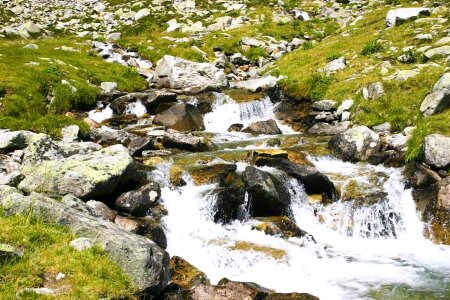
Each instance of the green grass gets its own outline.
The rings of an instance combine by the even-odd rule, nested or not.
[[[0,128],[8,128],[16,130],[25,129],[47,133],[57,137],[61,127],[70,124],[77,124],[86,129],[86,125],[78,120],[64,116],[68,112],[90,109],[95,106],[100,91],[98,86],[104,81],[112,81],[117,82],[119,90],[131,92],[145,89],[147,84],[143,78],[133,70],[120,65],[106,62],[92,51],[89,43],[69,36],[59,36],[52,38],[47,38],[36,40],[0,39],[0,96],[2,105],[0,111]],[[62,46],[74,47],[79,52],[69,52],[56,49]],[[29,43],[37,44],[40,49],[36,50],[22,48]],[[68,82],[78,90],[74,93],[68,86],[61,83],[62,79]]]
[[[0,294],[2,299],[15,299],[16,292],[24,288],[47,287],[55,290],[64,289],[64,293],[57,296],[57,299],[81,299],[120,298],[131,297],[134,291],[129,280],[124,274],[121,269],[109,260],[103,250],[97,247],[79,252],[73,249],[68,245],[71,240],[75,238],[67,229],[59,226],[44,224],[38,221],[18,216],[6,217],[0,216],[0,243],[10,244],[24,252],[24,257],[0,263]],[[60,281],[56,281],[55,277],[60,271],[67,276]],[[30,295],[27,299],[37,299]],[[46,299],[44,296],[38,299]]]
[[[390,52],[388,48],[393,47],[400,49],[412,45],[418,47],[423,46],[423,42],[415,40],[415,30],[420,27],[425,31],[430,30],[431,24],[417,24],[412,21],[385,31],[385,17],[389,8],[381,8],[369,13],[353,28],[346,28],[351,33],[347,38],[338,33],[315,45],[313,49],[299,49],[283,57],[277,64],[277,69],[274,73],[287,76],[281,83],[284,90],[289,96],[306,101],[326,99],[332,99],[340,102],[350,98],[354,100],[353,117],[356,123],[370,126],[374,126],[386,122],[391,122],[394,131],[399,131],[408,126],[418,126],[409,144],[406,160],[421,160],[424,137],[428,134],[437,132],[450,135],[450,110],[435,116],[424,118],[421,114],[419,109],[423,100],[444,71],[443,67],[430,67],[422,70],[419,75],[404,82],[390,81],[385,81],[380,73],[379,64],[384,61],[389,61],[392,65],[394,70],[412,69],[412,64],[403,64],[397,61],[397,57],[402,52]],[[348,60],[348,65],[346,69],[339,72],[329,79],[316,72],[330,60],[338,55],[345,56]],[[386,95],[376,100],[364,100],[361,94],[361,89],[368,84],[382,80]],[[389,47],[385,47],[383,43],[375,41],[390,41]],[[420,56],[413,51],[416,58]],[[443,61],[435,61],[442,65]],[[369,66],[374,66],[372,72]],[[378,52],[377,56],[371,55]]]

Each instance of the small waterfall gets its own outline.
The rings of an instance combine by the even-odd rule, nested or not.
[[[137,116],[137,117],[141,117],[145,115],[147,112],[146,108],[141,101],[135,101],[137,102],[132,102],[127,104],[125,110],[125,114],[129,115],[133,114]]]
[[[310,158],[322,172],[340,177],[343,182],[349,178],[362,180],[374,172],[387,178],[381,186],[386,193],[386,201],[362,206],[351,201],[337,202],[331,205],[310,204],[302,186],[294,178],[285,181],[290,190],[292,201],[291,209],[294,218],[299,227],[313,235],[317,243],[297,238],[284,239],[252,229],[252,220],[236,221],[226,225],[214,223],[216,184],[197,186],[186,176],[187,185],[179,188],[170,187],[167,177],[169,165],[165,165],[151,174],[166,186],[162,191],[162,200],[169,212],[165,220],[167,232],[169,253],[183,257],[208,275],[214,284],[224,277],[234,280],[255,282],[279,292],[306,292],[316,295],[322,299],[387,299],[370,294],[386,286],[406,286],[409,291],[424,291],[433,299],[444,298],[450,286],[450,252],[448,247],[434,245],[422,236],[423,225],[419,220],[410,191],[404,189],[400,170],[388,168],[346,163],[332,158]],[[260,248],[241,249],[239,245],[256,245]],[[238,173],[245,168],[241,162],[238,166]],[[263,170],[271,171],[270,167]]]
[[[221,93],[214,93],[216,99],[213,105],[213,110],[204,116],[205,127],[207,132],[222,133],[226,133],[231,124],[243,124],[245,127],[254,122],[272,119],[276,120],[273,110],[274,110],[274,105],[267,96],[261,99],[242,103],[237,103],[230,97]],[[289,133],[293,131],[287,126],[283,125],[278,121],[276,122],[283,133]]]

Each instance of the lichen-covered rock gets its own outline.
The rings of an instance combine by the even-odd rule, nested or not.
[[[425,139],[424,146],[425,162],[428,164],[438,168],[444,168],[450,165],[450,137],[438,134],[430,134]]]
[[[200,92],[209,89],[216,89],[227,86],[228,84],[224,71],[208,63],[198,63],[167,55],[158,62],[155,70],[160,82],[160,86],[165,84],[161,81],[166,81],[168,88],[183,90],[187,92]]]
[[[189,290],[197,286],[204,284],[209,285],[209,280],[205,273],[202,272],[188,262],[182,258],[177,256],[173,256],[170,261],[171,282],[181,289],[184,290]]]
[[[425,116],[433,115],[434,114],[439,113],[449,108],[450,108],[450,73],[445,73],[436,83],[433,87],[432,92],[425,97],[421,105],[420,110]]]
[[[28,140],[31,135],[33,135],[33,133],[24,131],[15,131],[3,130],[4,129],[0,130],[0,153],[5,153],[15,151],[13,150],[23,149],[27,146]]]
[[[172,106],[168,109],[155,116],[153,123],[159,125],[163,125],[171,129],[179,131],[201,131],[205,130],[203,118],[201,114],[198,110],[194,105],[181,103]]]
[[[379,135],[365,126],[356,126],[342,133],[336,135],[329,141],[329,147],[345,160],[352,161],[367,161],[371,156],[379,151],[381,145]]]
[[[21,172],[25,177],[23,181],[19,184],[19,188],[27,193],[34,191],[55,196],[62,196],[68,194],[72,194],[79,198],[84,199],[99,197],[111,194],[121,189],[133,178],[134,164],[125,147],[121,145],[115,145],[92,153],[74,155],[67,158],[52,157],[48,160],[28,161],[22,165]]]
[[[118,264],[131,279],[138,291],[146,292],[153,295],[157,295],[161,293],[169,282],[168,254],[147,238],[130,233],[120,229],[117,225],[82,212],[49,198],[33,193],[29,196],[24,196],[12,188],[0,188],[0,205],[4,215],[25,215],[39,219],[45,222],[56,223],[68,227],[74,235],[79,235],[91,239],[93,243],[102,246],[112,260]]]

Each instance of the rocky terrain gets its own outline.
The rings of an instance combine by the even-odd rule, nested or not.
[[[131,282],[127,288],[97,292],[79,291],[75,284],[67,285],[64,276],[75,276],[75,270],[43,267],[26,275],[33,279],[19,281],[25,274],[10,278],[0,270],[0,280],[8,284],[0,294],[21,298],[31,294],[56,296],[60,299],[92,298],[193,299],[319,299],[309,293],[280,293],[253,283],[223,279],[215,283],[203,272],[181,257],[168,252],[168,211],[162,194],[187,186],[215,185],[215,203],[212,218],[215,224],[252,221],[252,230],[287,240],[292,238],[316,245],[315,237],[297,225],[293,217],[292,182],[299,184],[311,204],[323,207],[349,201],[363,207],[384,202],[387,196],[380,188],[381,178],[368,183],[331,177],[314,164],[314,156],[332,155],[346,162],[402,168],[405,188],[411,189],[422,222],[426,224],[422,235],[437,244],[450,245],[450,28],[450,9],[445,1],[372,0],[198,1],[47,0],[43,1],[0,0],[0,186],[0,220],[6,223],[19,216],[28,219],[25,227],[61,225],[71,233],[69,243],[64,240],[69,254],[106,256],[128,279],[109,278]],[[6,225],[0,231],[0,264],[14,274],[16,265],[33,257],[32,244],[10,239]],[[229,249],[262,253],[278,260],[286,256],[283,250],[245,242],[237,242]],[[390,221],[384,220],[379,234],[385,238],[396,234]],[[238,119],[229,117],[237,107]],[[156,178],[162,169],[165,181]]]

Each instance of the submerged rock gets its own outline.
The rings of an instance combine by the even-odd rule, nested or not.
[[[183,104],[174,105],[168,109],[159,114],[154,117],[153,123],[159,125],[163,125],[171,129],[182,131],[201,131],[205,130],[203,118],[201,114],[195,106],[190,104]]]
[[[336,135],[329,141],[329,148],[345,160],[352,161],[367,161],[371,156],[379,151],[381,145],[379,135],[365,126],[356,126],[342,133]]]

